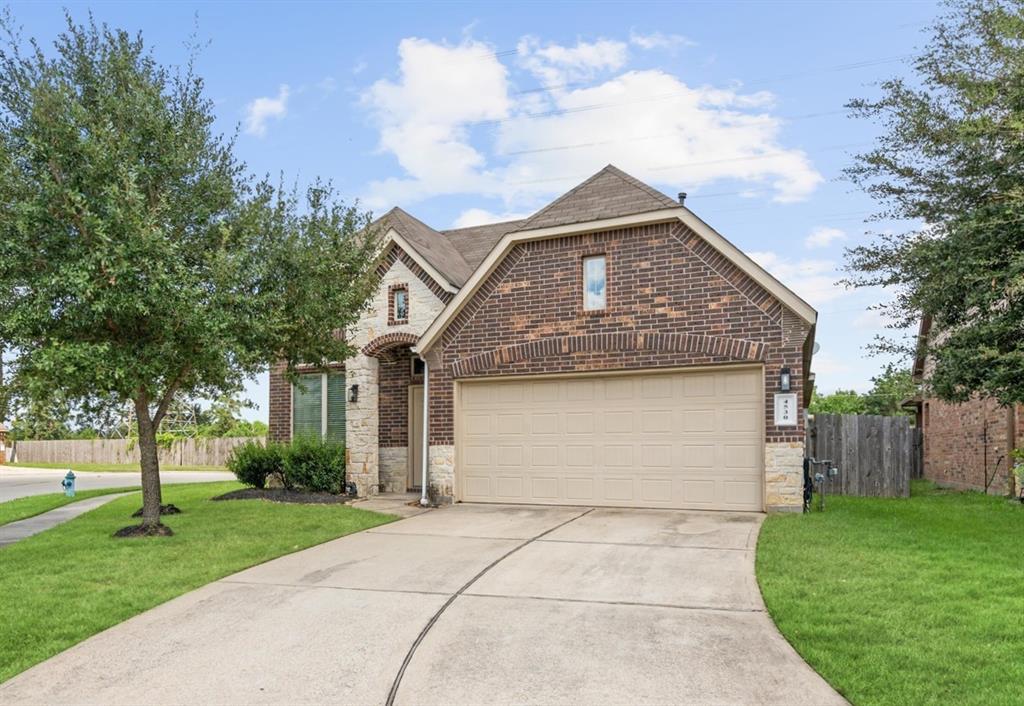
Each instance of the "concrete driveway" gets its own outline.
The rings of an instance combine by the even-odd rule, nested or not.
[[[174,600],[96,636],[0,686],[0,703],[199,703],[236,704],[267,703],[420,704],[845,704],[790,648],[765,614],[752,569],[760,515],[642,510],[456,505],[343,538],[249,569]]]
[[[63,492],[60,483],[68,470],[52,469],[40,469],[0,465],[0,502],[33,495]],[[76,472],[76,489],[80,490],[104,488],[127,487],[140,484],[141,472]],[[235,480],[234,475],[229,472],[211,471],[161,471],[161,483],[186,483],[228,480]]]

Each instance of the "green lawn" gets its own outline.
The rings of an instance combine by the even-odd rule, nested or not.
[[[129,517],[140,506],[138,495],[118,499],[57,527],[0,550],[0,682],[102,630],[183,593],[244,568],[316,544],[391,521],[393,517],[340,505],[295,505],[257,500],[212,502],[209,498],[242,486],[233,482],[165,485],[162,497],[182,509],[184,513],[163,519],[176,533],[170,538],[113,539],[111,533],[136,521]]]
[[[139,490],[138,486],[131,487],[79,490],[73,498],[67,497],[63,492],[58,493],[30,496],[0,503],[0,526],[5,524],[34,516],[76,501],[97,496],[112,494],[135,490]]]
[[[28,468],[72,470],[76,472],[140,472],[140,467],[138,463],[120,464],[80,463],[20,462],[5,464],[13,468]],[[186,466],[178,466],[161,464],[160,471],[225,471],[226,468],[219,466],[202,466],[198,465]],[[4,467],[0,466],[0,471]]]
[[[757,575],[769,612],[783,634],[812,667],[855,705],[954,704],[1024,704],[1024,507],[1002,498],[940,490],[924,482],[915,482],[909,499],[828,497],[826,512],[802,516],[769,516],[763,527],[757,549]]]

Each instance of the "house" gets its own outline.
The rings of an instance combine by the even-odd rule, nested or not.
[[[361,495],[419,488],[426,464],[428,489],[434,500],[764,511],[800,509],[805,410],[812,384],[810,365],[817,312],[681,204],[610,165],[525,220],[438,231],[396,207],[380,220],[386,234],[379,290],[349,338],[361,352],[341,365],[307,375],[305,390],[290,387],[278,366],[270,377],[270,436],[278,441],[305,432],[346,441],[349,477]]]
[[[923,439],[922,464],[924,477],[946,487],[977,490],[998,494],[1014,494],[1013,458],[1011,454],[1024,435],[1024,408],[1020,405],[1007,407],[990,398],[977,396],[961,404],[949,403],[926,394],[918,402],[917,416]],[[920,345],[913,371],[915,382],[927,382],[931,361],[924,355],[925,347]],[[924,341],[932,332],[932,318],[926,315],[920,324],[919,339]]]

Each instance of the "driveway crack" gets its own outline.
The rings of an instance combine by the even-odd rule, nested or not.
[[[416,651],[429,632],[441,616],[454,601],[494,567],[523,548],[594,511],[595,507],[589,509],[531,538],[524,541],[490,563],[474,576],[447,599],[445,603],[435,612],[418,635],[410,647],[397,673],[386,699],[386,706],[393,706],[404,675]]]

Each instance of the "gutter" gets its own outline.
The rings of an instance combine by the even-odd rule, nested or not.
[[[424,365],[423,378],[423,399],[422,422],[422,449],[421,453],[422,469],[421,494],[420,505],[424,507],[429,506],[428,493],[428,471],[429,461],[428,457],[429,441],[429,420],[428,416],[429,404],[429,364],[425,358],[423,358]]]

